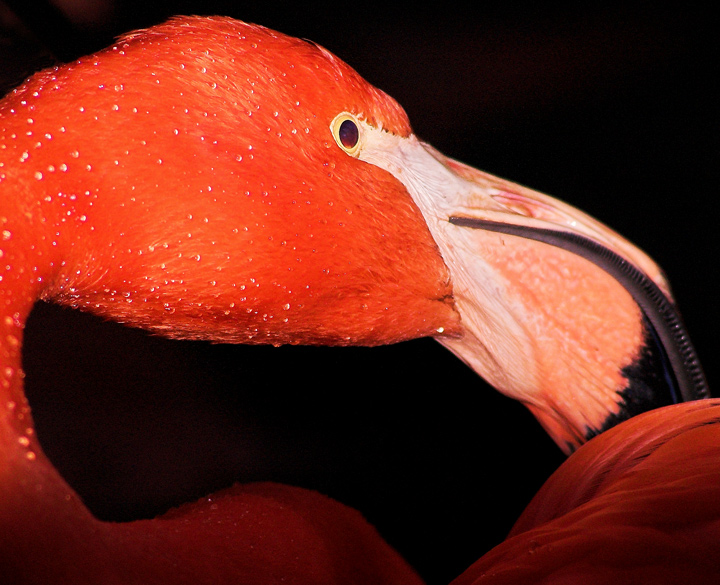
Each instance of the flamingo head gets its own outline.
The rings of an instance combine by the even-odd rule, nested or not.
[[[9,271],[2,285],[25,299],[41,297],[174,337],[244,343],[383,344],[433,335],[499,390],[525,403],[563,449],[570,451],[597,432],[637,412],[671,401],[703,396],[705,385],[691,349],[673,332],[675,313],[669,288],[659,268],[644,253],[600,223],[566,204],[448,159],[415,136],[402,107],[320,46],[226,18],[179,18],[157,27],[125,36],[106,51],[36,75],[2,101],[2,158],[0,186],[18,194],[3,212],[4,256],[28,269]]]

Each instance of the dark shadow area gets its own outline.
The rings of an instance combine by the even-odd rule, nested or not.
[[[316,489],[358,509],[433,583],[446,582],[504,537],[523,508],[563,456],[522,406],[499,395],[433,340],[422,340],[381,348],[352,348],[233,346],[167,340],[70,310],[39,303],[27,325],[25,348],[26,387],[40,440],[50,459],[98,517],[118,521],[149,517],[237,482],[270,480]]]

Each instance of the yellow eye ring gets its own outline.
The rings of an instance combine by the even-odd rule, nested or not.
[[[330,127],[334,140],[343,151],[352,156],[357,156],[361,143],[361,129],[360,125],[355,117],[347,112],[343,112],[334,118],[331,123]]]

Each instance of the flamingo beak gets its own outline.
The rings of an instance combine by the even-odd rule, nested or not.
[[[603,224],[567,204],[449,159],[412,135],[403,138],[364,127],[364,145],[359,158],[386,169],[405,185],[425,218],[451,274],[455,301],[465,329],[459,337],[441,336],[436,338],[500,391],[526,404],[561,448],[569,453],[594,435],[634,415],[662,405],[709,396],[700,364],[683,326],[662,271],[646,254]]]

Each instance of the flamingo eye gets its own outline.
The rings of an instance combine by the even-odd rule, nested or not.
[[[347,113],[342,113],[335,118],[331,124],[331,129],[333,137],[340,148],[348,154],[352,156],[357,156],[361,142],[361,129],[355,117]]]

